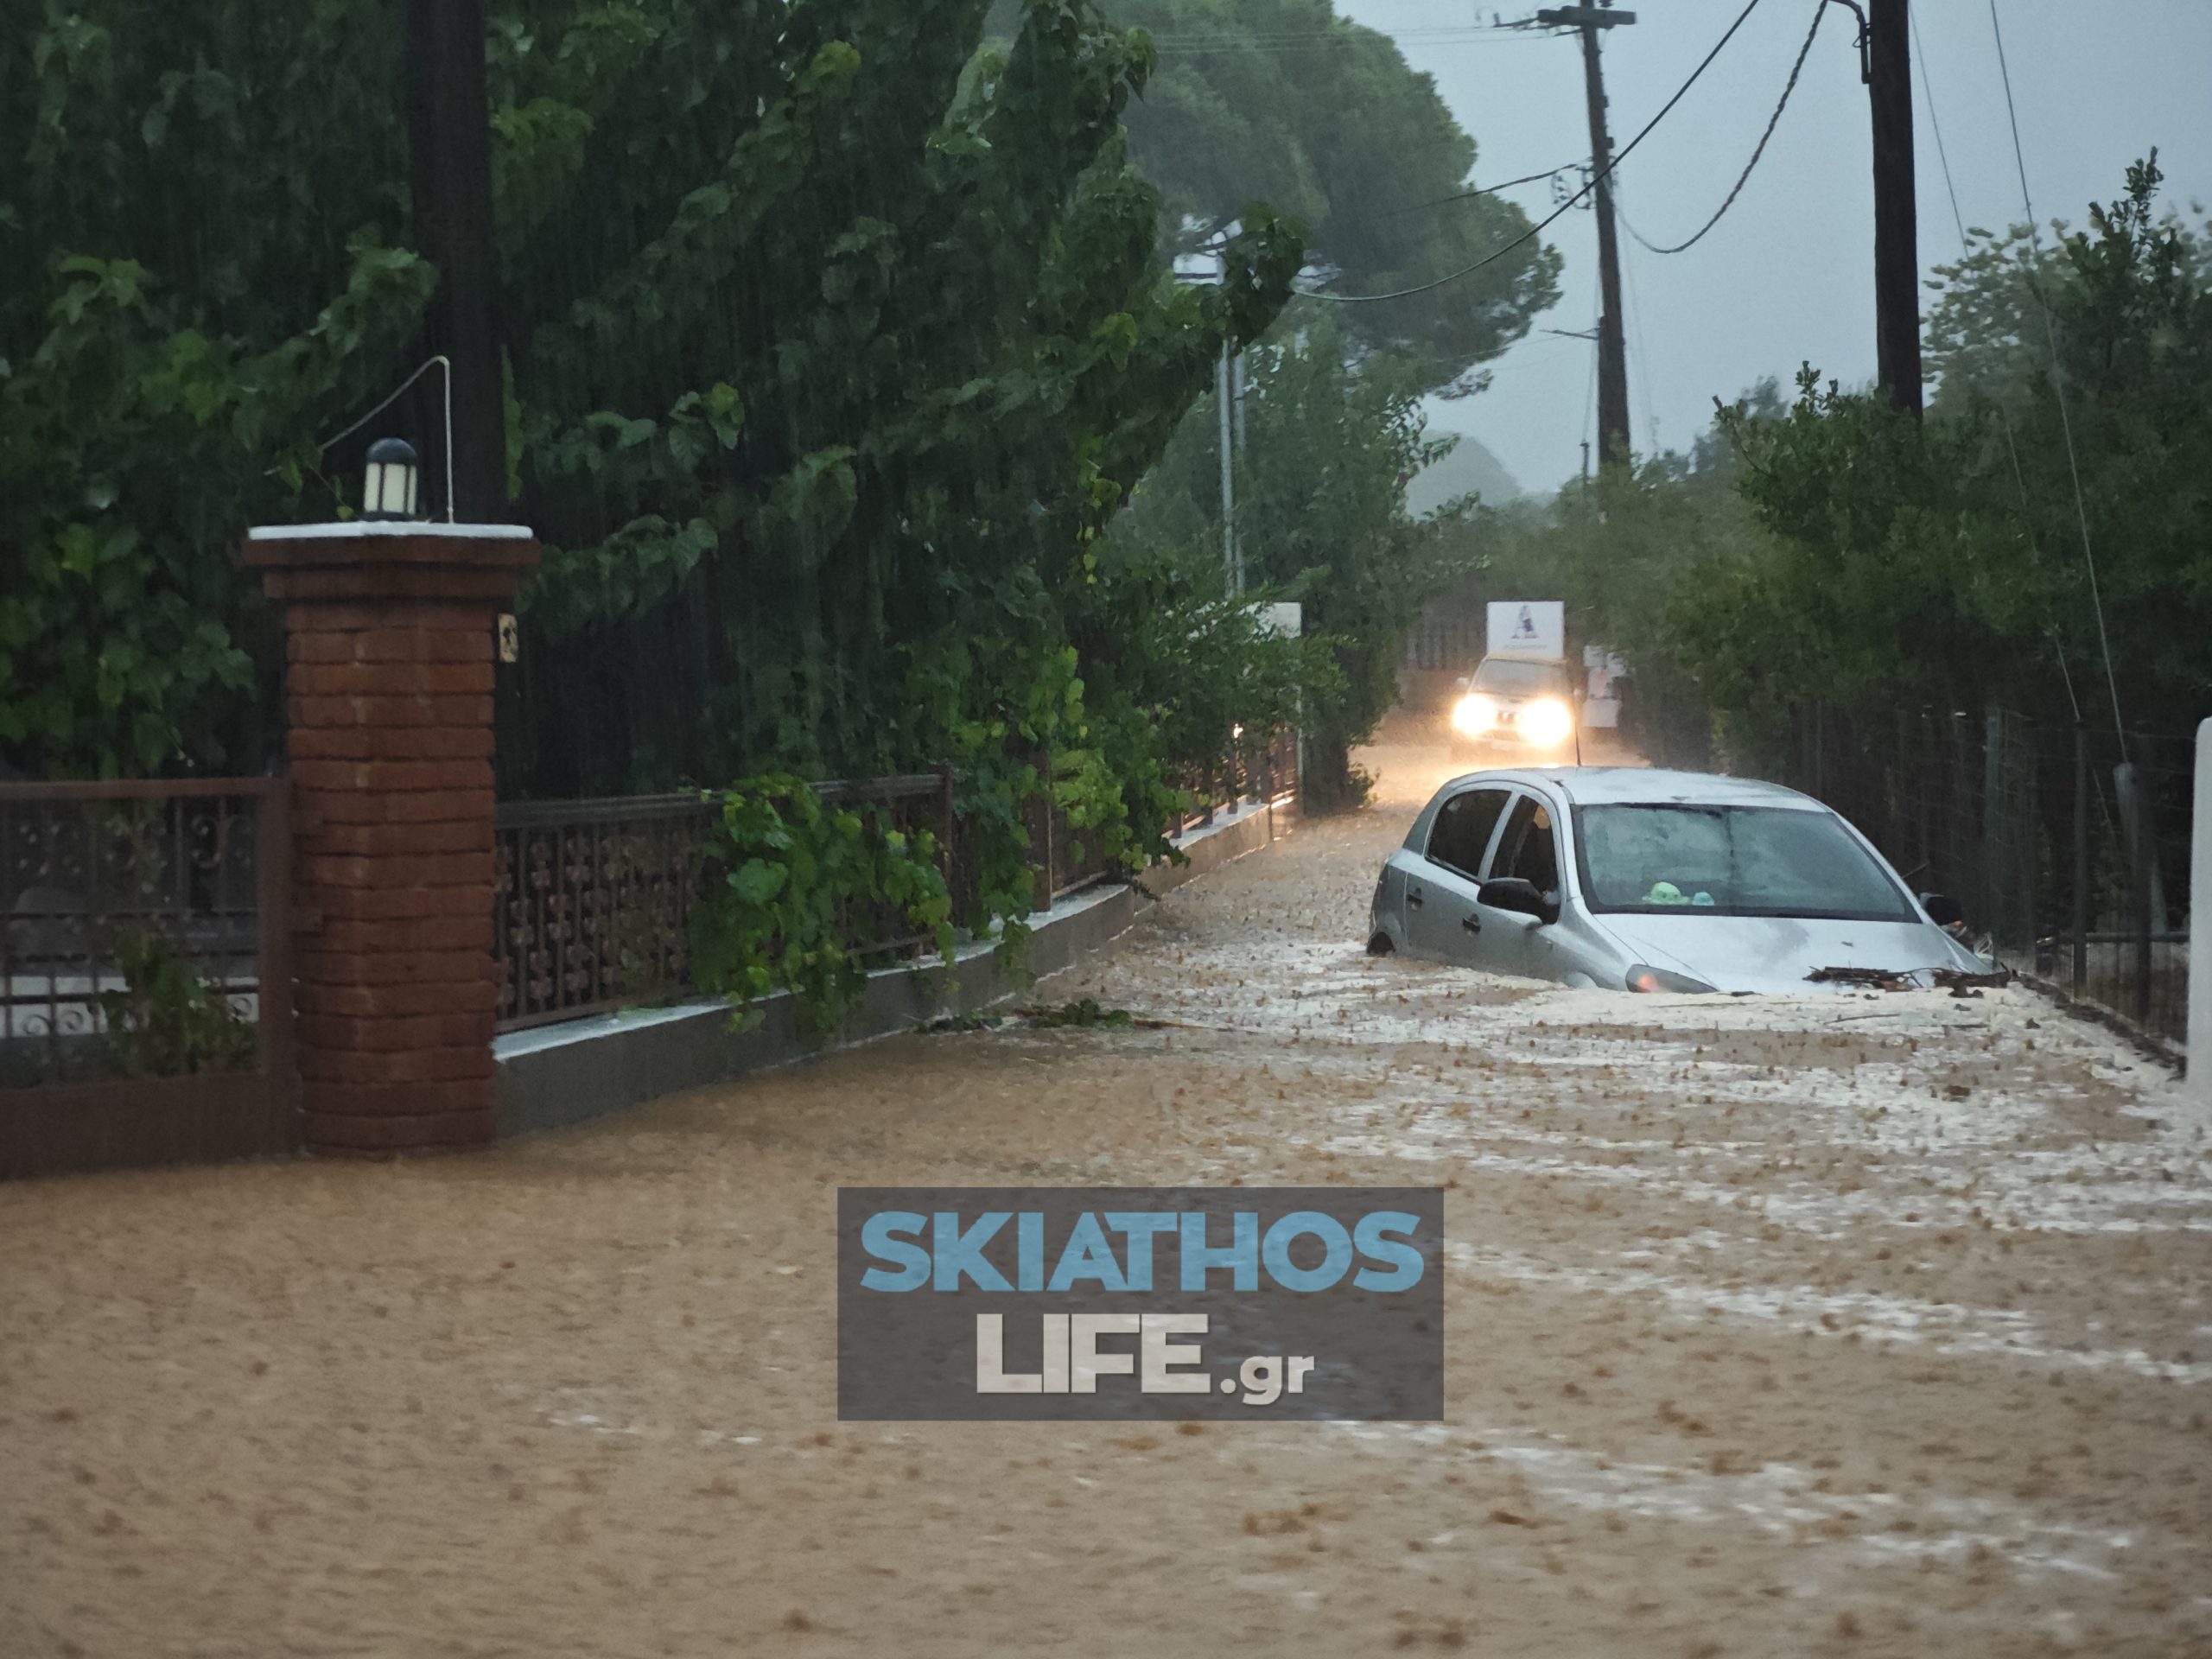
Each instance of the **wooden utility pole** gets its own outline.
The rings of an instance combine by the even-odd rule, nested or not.
[[[1920,416],[1923,403],[1913,120],[1908,8],[1909,0],[1870,0],[1867,67],[1872,117],[1875,225],[1878,378],[1896,407]]]
[[[1581,35],[1592,149],[1601,286],[1601,313],[1599,323],[1598,419],[1600,464],[1628,461],[1630,451],[1622,291],[1610,173],[1612,157],[1601,69],[1599,40],[1600,30],[1636,22],[1634,12],[1612,10],[1611,0],[1538,11],[1535,21],[1545,27],[1577,28]]]
[[[456,518],[466,522],[501,522],[508,517],[503,371],[496,323],[497,275],[494,258],[484,0],[407,0],[404,50],[414,235],[416,250],[437,268],[439,277],[424,330],[428,354],[444,354],[451,363],[454,495]],[[448,474],[444,421],[444,387],[436,375],[424,378],[412,406],[423,467],[423,504],[442,516]]]

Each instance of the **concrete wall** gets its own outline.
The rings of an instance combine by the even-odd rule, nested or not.
[[[790,997],[779,995],[760,1004],[760,1021],[748,1030],[734,1029],[731,1007],[719,1000],[626,1012],[506,1033],[495,1040],[497,1130],[501,1138],[584,1122],[666,1094],[722,1082],[816,1053],[799,1032]],[[1120,935],[1159,894],[1270,842],[1288,830],[1290,807],[1260,805],[1219,816],[1215,824],[1192,830],[1176,842],[1187,862],[1155,864],[1138,883],[1103,886],[1035,914],[1021,974],[1009,974],[988,943],[963,949],[950,986],[943,970],[889,967],[872,974],[863,1000],[842,1036],[842,1044],[872,1040],[954,1012],[977,1012],[1024,995],[1033,981],[1061,971]]]

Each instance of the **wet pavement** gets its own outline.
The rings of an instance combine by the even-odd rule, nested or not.
[[[1377,750],[1378,801],[1171,893],[1109,953],[1039,988],[1148,1015],[1141,1027],[974,1032],[900,1039],[481,1155],[386,1166],[308,1163],[38,1183],[0,1196],[0,1655],[504,1655],[1373,1653],[2170,1655],[2212,1652],[2212,1146],[2162,1069],[2030,996],[1841,994],[1756,1002],[1568,992],[1362,953],[1374,871],[1444,767],[1440,755]],[[1435,1184],[1447,1189],[1447,1421],[1438,1425],[839,1424],[835,1411],[834,1206],[839,1184]]]

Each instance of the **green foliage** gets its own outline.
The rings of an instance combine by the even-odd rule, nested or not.
[[[1475,556],[1463,539],[1447,534],[1454,513],[1417,521],[1405,511],[1405,482],[1450,443],[1427,438],[1418,404],[1420,375],[1388,359],[1358,359],[1331,317],[1300,314],[1249,353],[1245,445],[1238,461],[1237,531],[1253,602],[1280,599],[1301,603],[1304,638],[1295,642],[1268,638],[1244,607],[1221,601],[1217,417],[1211,398],[1201,403],[1109,538],[1107,556],[1123,583],[1145,572],[1158,593],[1205,592],[1204,606],[1159,605],[1156,632],[1134,613],[1120,620],[1145,640],[1146,659],[1167,670],[1159,695],[1185,702],[1185,721],[1163,716],[1161,730],[1187,745],[1179,758],[1192,759],[1212,731],[1233,721],[1256,733],[1277,713],[1302,724],[1311,738],[1307,785],[1323,804],[1353,798],[1349,755],[1392,703],[1406,632],[1427,601]]]
[[[2212,709],[2212,668],[2196,645],[2212,623],[2212,301],[2205,243],[2153,209],[2159,176],[2153,159],[2131,167],[2124,200],[2090,209],[2092,232],[2063,235],[2037,265],[2020,230],[2002,239],[1983,237],[1944,279],[1929,321],[1929,365],[1942,378],[1924,426],[1894,415],[1881,401],[1801,375],[1798,402],[1783,421],[1729,424],[1743,451],[1743,493],[1774,539],[1758,559],[1714,569],[1713,625],[1688,639],[1719,702],[1747,711],[1778,689],[1775,663],[1788,662],[1797,694],[1850,699],[1900,693],[1971,708],[1998,701],[2044,717],[2107,716],[2105,635],[2120,702],[2130,721],[2171,726]],[[2082,543],[2082,517],[2095,560],[2095,592]]]
[[[1128,1009],[1103,1007],[1094,998],[1087,997],[1057,1006],[1039,1006],[1022,1009],[1022,1016],[1031,1027],[1044,1029],[1074,1028],[1081,1029],[1126,1028],[1136,1024],[1135,1017]]]
[[[111,1064],[126,1077],[174,1077],[205,1071],[248,1070],[255,1063],[257,1039],[254,1026],[238,1016],[221,991],[208,985],[168,940],[149,929],[119,930],[111,947],[124,981],[124,988],[98,995],[105,1020],[104,1040]]]
[[[1347,293],[1393,293],[1464,269],[1512,243],[1530,228],[1529,215],[1502,195],[1467,194],[1477,174],[1477,144],[1456,123],[1429,75],[1414,73],[1388,35],[1338,16],[1332,0],[1106,0],[1116,21],[1146,29],[1155,40],[1160,65],[1127,118],[1136,167],[1160,188],[1163,233],[1177,247],[1201,246],[1262,200],[1306,226],[1309,262],[1332,273],[1332,287]],[[1535,315],[1556,302],[1560,254],[1534,239],[1466,277],[1416,297],[1347,308],[1340,315],[1362,349],[1383,351],[1414,365],[1421,387],[1469,392],[1485,384],[1478,366],[1526,334]]]
[[[2152,159],[2130,168],[2125,198],[2091,208],[2089,232],[2061,234],[2037,261],[2024,226],[1999,237],[1978,231],[1961,261],[1942,268],[1928,322],[1927,364],[1938,385],[1923,423],[1804,368],[1786,405],[1770,383],[1720,415],[1691,459],[1665,456],[1564,491],[1554,505],[1475,519],[1489,586],[1567,597],[1575,632],[1624,651],[1637,704],[1710,703],[1731,759],[1758,766],[1786,736],[1791,706],[1817,700],[1974,709],[2001,704],[2041,719],[2109,721],[2113,688],[2129,724],[2183,730],[2212,709],[2212,668],[2198,644],[2212,628],[2212,245],[2154,207],[2159,176]],[[2096,562],[2095,593],[2082,543],[2083,517]]]
[[[383,84],[358,67],[397,51],[391,11],[344,0],[179,8],[155,0],[107,0],[79,7],[26,0],[20,24],[0,33],[0,759],[41,774],[111,776],[179,765],[254,765],[255,679],[273,685],[266,622],[233,551],[247,524],[292,518],[318,495],[315,431],[391,378],[393,362],[417,327],[434,275],[401,245],[404,167]]]
[[[493,0],[487,63],[512,491],[547,552],[525,599],[523,666],[502,716],[502,787],[513,793],[605,794],[763,772],[859,776],[954,763],[982,879],[965,926],[1018,940],[1031,899],[1025,815],[1049,791],[1088,851],[1138,868],[1189,789],[1301,709],[1339,749],[1378,713],[1398,641],[1443,544],[1405,517],[1396,478],[1425,454],[1412,396],[1515,339],[1551,294],[1556,257],[1533,245],[1429,308],[1363,313],[1357,338],[1325,321],[1259,354],[1251,488],[1257,578],[1308,607],[1308,641],[1274,640],[1209,576],[1203,524],[1108,535],[1231,348],[1262,336],[1313,249],[1362,283],[1433,275],[1526,223],[1492,198],[1400,213],[1464,181],[1472,147],[1382,37],[1352,30],[1335,106],[1300,127],[1294,172],[1274,169],[1287,58],[1212,87],[1227,117],[1184,174],[1148,119],[1204,90],[1168,76],[1135,10],[1109,22],[1090,0],[1029,0],[987,41],[985,0],[849,0],[715,8],[679,0]],[[251,765],[275,668],[266,613],[233,556],[245,524],[342,512],[353,451],[316,448],[411,372],[435,274],[412,251],[397,10],[372,0],[233,0],[203,9],[142,0],[41,0],[27,29],[0,43],[0,142],[23,162],[0,187],[0,244],[25,277],[0,294],[0,539],[24,557],[0,573],[0,760],[45,773]],[[1239,221],[1218,285],[1174,282],[1158,232],[1186,212]],[[1154,497],[1205,461],[1188,435]],[[1264,192],[1317,215],[1316,231],[1249,200]],[[1261,22],[1340,27],[1287,2]]]
[[[280,517],[302,498],[320,461],[308,432],[317,410],[354,378],[359,353],[404,337],[418,317],[431,277],[418,260],[364,238],[353,247],[343,288],[302,333],[272,346],[204,331],[208,316],[132,260],[73,256],[55,260],[43,315],[0,301],[7,357],[0,359],[0,539],[19,556],[0,579],[0,749],[38,773],[109,776],[153,772],[181,755],[214,766],[226,760],[225,710],[256,682],[251,648],[266,638],[260,609],[232,552],[248,516]]]
[[[497,0],[488,49],[515,513],[539,529],[548,556],[529,599],[530,659],[562,664],[521,700],[510,785],[595,793],[788,765],[855,775],[943,759],[958,723],[1018,721],[1032,670],[1066,641],[1065,597],[1095,578],[1087,545],[1158,452],[1224,342],[1255,334],[1280,304],[1301,255],[1299,230],[1258,212],[1231,253],[1231,281],[1203,296],[1177,289],[1154,257],[1158,200],[1122,156],[1119,118],[1152,67],[1147,43],[1078,3],[1029,5],[1014,41],[982,51],[981,0],[839,0],[829,6],[698,8],[683,0]],[[232,551],[245,524],[343,511],[314,444],[406,375],[434,274],[410,252],[397,12],[369,0],[230,0],[213,10],[130,0],[53,1],[0,45],[0,141],[22,162],[0,187],[0,244],[23,279],[0,293],[0,535],[23,559],[0,573],[0,759],[41,772],[139,771],[258,760],[239,689],[275,680],[261,609]],[[951,710],[911,711],[903,693],[974,639],[1035,639],[1040,649],[986,654]]]
[[[1155,256],[1158,198],[1123,156],[1118,123],[1152,68],[1146,42],[1078,3],[1024,7],[1011,38],[981,45],[984,7],[961,0],[868,0],[769,16],[648,1],[611,33],[595,9],[545,2],[494,42],[494,99],[522,147],[550,122],[548,153],[502,164],[534,178],[571,169],[509,262],[519,335],[511,352],[526,435],[518,461],[523,505],[550,550],[526,603],[525,658],[562,662],[523,698],[508,763],[515,786],[556,794],[633,791],[782,765],[808,774],[869,775],[952,760],[987,836],[982,922],[1012,913],[1028,878],[1019,828],[1027,791],[1049,787],[1115,856],[1134,855],[1155,803],[1143,723],[1096,652],[1096,617],[1121,603],[1095,553],[1100,531],[1163,447],[1225,343],[1256,334],[1281,304],[1301,255],[1299,227],[1255,212],[1230,253],[1231,281],[1204,294],[1177,287]],[[1058,757],[1058,776],[1038,772],[1039,749]]]
[[[694,976],[702,988],[726,995],[740,1006],[740,1019],[759,1020],[757,1003],[779,991],[791,994],[804,1033],[816,1040],[829,1040],[841,1028],[866,988],[868,944],[901,930],[926,937],[951,972],[955,939],[950,899],[931,834],[901,832],[881,808],[867,803],[855,808],[828,805],[810,785],[784,774],[747,779],[722,792],[707,856],[721,872],[690,918]]]

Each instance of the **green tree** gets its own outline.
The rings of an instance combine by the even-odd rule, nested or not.
[[[135,0],[67,7],[53,0],[0,35],[0,251],[10,278],[0,286],[0,760],[41,774],[147,772],[183,759],[211,766],[257,764],[255,729],[274,678],[268,627],[236,566],[234,546],[246,524],[296,516],[314,497],[321,455],[312,437],[389,380],[429,294],[435,274],[404,249],[404,162],[378,85],[358,65],[397,58],[389,9],[336,0],[200,9]]]
[[[1924,426],[1893,416],[1878,399],[1801,376],[1799,401],[1783,421],[1731,423],[1741,453],[1743,493],[1773,538],[1754,556],[1709,565],[1704,615],[1679,614],[1687,651],[1722,706],[1745,713],[1772,702],[1784,682],[1800,696],[1854,699],[1937,697],[1964,708],[1997,700],[2043,716],[2105,718],[2107,664],[2130,722],[2173,726],[2212,709],[2212,669],[2195,645],[2212,620],[2212,309],[2202,238],[2155,212],[2156,158],[2132,166],[2124,198],[2091,209],[2089,231],[2065,234],[2038,264],[2024,230],[1977,243],[1959,265],[1947,268],[1929,321],[1930,365],[1941,381]]]
[[[1452,442],[1427,438],[1419,405],[1419,375],[1384,358],[1351,361],[1345,338],[1325,315],[1302,329],[1277,331],[1249,353],[1244,445],[1238,460],[1237,532],[1253,601],[1280,599],[1300,602],[1309,652],[1326,652],[1325,666],[1308,667],[1305,719],[1309,748],[1308,789],[1323,805],[1357,797],[1349,756],[1395,699],[1395,672],[1408,631],[1429,598],[1463,566],[1465,550],[1446,533],[1451,513],[1416,521],[1404,509],[1406,482]],[[1220,592],[1217,411],[1209,397],[1186,420],[1161,465],[1136,494],[1109,543],[1123,562],[1173,559],[1192,582]]]
[[[1555,597],[1567,607],[1570,644],[1599,644],[1622,655],[1632,679],[1625,734],[1659,763],[1702,766],[1711,759],[1706,697],[1698,673],[1717,671],[1712,659],[1688,658],[1685,640],[1711,620],[1708,571],[1761,558],[1769,543],[1738,492],[1735,449],[1718,424],[1697,438],[1688,455],[1669,452],[1566,486],[1551,499],[1479,508],[1454,530],[1470,543],[1476,569],[1452,588],[1449,602],[1472,615],[1490,599]],[[1777,418],[1782,405],[1774,381],[1751,388],[1736,405],[1746,421]],[[1790,658],[1782,652],[1773,666],[1786,675]]]
[[[1378,295],[1424,285],[1505,249],[1531,228],[1526,213],[1498,194],[1472,194],[1478,146],[1447,110],[1431,76],[1413,71],[1389,37],[1338,16],[1328,0],[1108,0],[1116,20],[1149,31],[1160,67],[1126,118],[1135,165],[1161,189],[1165,234],[1178,247],[1205,245],[1262,201],[1308,227],[1308,259],[1338,292]],[[1560,254],[1533,238],[1465,277],[1405,300],[1346,308],[1343,325],[1362,349],[1384,351],[1417,365],[1425,388],[1470,392],[1483,385],[1478,366],[1526,334],[1535,315],[1556,302]]]
[[[780,762],[810,772],[877,770],[1034,741],[1077,746],[1085,710],[1067,636],[1099,580],[1090,544],[1230,342],[1256,334],[1281,302],[1302,244],[1296,229],[1254,214],[1217,290],[1179,290],[1154,257],[1158,200],[1122,156],[1118,119],[1151,63],[1147,43],[1080,4],[1037,0],[1011,42],[981,52],[983,0],[829,0],[746,8],[508,0],[494,6],[490,84],[517,513],[541,530],[548,562],[528,598],[534,688],[505,711],[511,785],[601,790],[722,779]],[[231,0],[213,9],[53,0],[35,28],[0,41],[0,135],[25,162],[0,188],[0,235],[25,279],[0,296],[0,756],[41,772],[225,764],[251,744],[238,713],[261,612],[233,557],[243,524],[343,510],[314,441],[402,378],[435,274],[410,252],[397,48],[389,8],[372,0]]]

